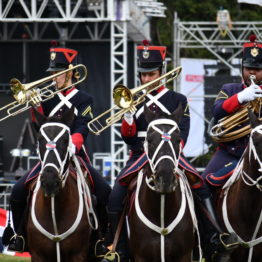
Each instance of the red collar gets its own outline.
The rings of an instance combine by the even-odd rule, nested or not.
[[[71,87],[71,88],[63,91],[62,93],[65,97],[67,95],[71,92],[76,89],[75,87]]]
[[[165,89],[165,86],[164,85],[162,86],[156,90],[157,92],[158,93],[159,93]]]

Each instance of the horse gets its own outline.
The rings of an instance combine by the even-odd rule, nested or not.
[[[192,195],[188,182],[184,174],[178,168],[178,162],[181,151],[181,139],[179,134],[178,121],[183,112],[181,105],[170,115],[163,113],[155,114],[144,106],[145,118],[149,124],[148,127],[144,147],[149,163],[138,174],[134,203],[131,208],[128,219],[130,232],[130,248],[135,262],[144,262],[148,261],[155,262],[188,262],[192,261],[192,252],[194,245],[194,233],[197,226]]]
[[[41,164],[41,170],[34,187],[31,199],[31,203],[29,209],[27,227],[27,239],[32,261],[42,262],[46,261],[81,262],[88,261],[89,241],[92,228],[97,228],[97,220],[93,209],[89,187],[84,173],[76,156],[72,152],[73,146],[70,134],[70,126],[74,117],[74,109],[67,112],[61,119],[55,118],[46,119],[44,116],[36,115],[40,128],[38,136],[38,153]],[[70,171],[74,169],[74,174]]]
[[[251,129],[248,145],[232,175],[223,188],[219,196],[218,214],[228,232],[235,232],[238,238],[238,247],[232,252],[231,257],[232,262],[260,262],[262,255],[262,203],[261,199],[262,195],[262,123],[250,109],[248,113],[250,121]]]

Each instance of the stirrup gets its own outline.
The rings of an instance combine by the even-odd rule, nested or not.
[[[109,261],[120,262],[120,254],[119,256],[118,252],[114,251],[110,251],[105,254],[103,259],[102,260],[103,262],[105,261]]]
[[[10,244],[8,246],[8,251],[13,251],[23,253],[25,248],[25,240],[23,236],[21,235],[14,234],[16,235],[12,236],[10,240]]]
[[[230,233],[221,233],[219,236],[221,242],[226,250],[234,249],[235,248],[240,245],[240,243],[236,234],[232,232]]]
[[[95,257],[100,258],[104,258],[105,254],[107,254],[110,250],[103,244],[104,240],[105,239],[99,239],[95,244],[94,250],[95,256]]]

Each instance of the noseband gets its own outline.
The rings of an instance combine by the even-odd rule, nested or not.
[[[160,161],[164,159],[168,159],[171,160],[174,166],[174,174],[176,171],[178,166],[179,158],[181,150],[181,144],[180,146],[177,158],[173,145],[171,141],[171,136],[174,131],[178,129],[178,126],[176,122],[170,119],[159,119],[152,121],[148,126],[147,131],[147,133],[150,128],[152,128],[157,132],[160,134],[162,140],[161,141],[157,147],[151,159],[149,156],[147,136],[144,145],[144,149],[148,158],[152,173],[155,174],[156,172],[156,168]],[[172,152],[172,156],[168,155],[164,155],[162,156],[158,159],[156,159],[157,155],[164,144],[164,143],[168,143],[170,147]],[[164,132],[157,127],[157,125],[162,125],[160,124],[170,125],[172,126],[170,130],[168,132]]]
[[[44,155],[42,159],[39,149],[39,145],[38,143],[38,148],[39,156],[41,163],[41,169],[40,174],[41,176],[43,172],[46,167],[50,166],[54,168],[58,173],[59,178],[62,183],[62,188],[64,185],[67,177],[69,173],[68,169],[64,171],[64,169],[66,162],[70,156],[72,144],[69,127],[63,124],[55,122],[51,123],[47,123],[42,125],[40,129],[40,131],[41,135],[45,138],[46,142],[46,150]],[[65,134],[68,136],[69,141],[68,145],[66,149],[66,153],[64,159],[61,159],[61,157],[58,152],[56,145],[57,141]],[[48,136],[44,129],[47,127],[61,127],[62,129],[56,136],[55,138],[51,139]],[[55,155],[58,162],[58,167],[56,164],[52,163],[46,163],[47,158],[50,152],[54,152],[54,156]]]

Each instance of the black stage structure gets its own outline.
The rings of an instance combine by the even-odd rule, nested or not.
[[[1,85],[0,90],[1,97],[0,102],[0,107],[5,105],[14,101],[9,88],[9,80],[14,77],[18,79],[23,83],[28,83],[42,78],[49,75],[45,72],[48,66],[49,60],[49,55],[50,42],[43,43],[36,41],[22,41],[17,43],[7,42],[0,42],[0,61],[3,61],[2,68],[0,72]],[[102,42],[85,42],[77,43],[68,41],[63,44],[68,47],[78,50],[81,57],[78,62],[86,65],[88,72],[87,80],[80,84],[79,88],[83,89],[90,93],[94,99],[94,115],[102,113],[111,106],[110,101],[111,97],[110,80],[110,40]],[[15,171],[10,168],[13,158],[10,152],[12,149],[16,148],[25,120],[30,117],[29,110],[14,117],[12,117],[0,122],[0,135],[2,139],[2,154],[0,154],[2,161],[4,171]],[[90,155],[91,157],[94,152],[110,152],[110,130],[104,132],[102,136],[96,136],[90,133],[87,143]],[[128,52],[130,55],[130,59],[128,59],[128,86],[134,87],[134,76],[133,63],[134,65],[133,43],[129,43],[128,48]],[[23,143],[22,148],[29,148],[33,153],[36,150],[32,146],[29,132],[26,130]],[[23,49],[26,49],[26,59],[23,58]],[[24,73],[22,63],[26,63],[26,70]]]
[[[1,4],[0,15],[0,60],[2,64],[0,72],[0,107],[14,101],[10,92],[9,83],[10,79],[14,77],[18,79],[23,83],[28,83],[47,76],[46,69],[48,65],[50,44],[54,39],[61,45],[78,50],[80,55],[79,63],[86,65],[88,72],[87,80],[78,88],[85,88],[94,98],[94,112],[96,116],[112,106],[112,90],[115,84],[124,84],[131,88],[135,86],[135,45],[144,39],[150,39],[150,17],[155,16],[164,17],[165,6],[156,0],[150,1],[142,1],[116,0],[100,0],[42,1],[36,0],[26,1],[22,0],[14,1],[8,1],[0,0]],[[9,118],[0,123],[0,176],[4,175],[2,171],[9,172],[22,165],[25,169],[25,160],[19,156],[14,167],[14,157],[10,155],[11,150],[19,146],[24,149],[29,148],[33,153],[36,149],[32,145],[32,130],[28,124],[29,112],[24,112],[16,116]],[[113,181],[116,173],[125,162],[126,146],[118,136],[117,127],[112,126],[100,136],[89,135],[88,143],[90,157],[95,152],[109,152],[111,156],[111,175]],[[145,2],[150,2],[148,7]]]

